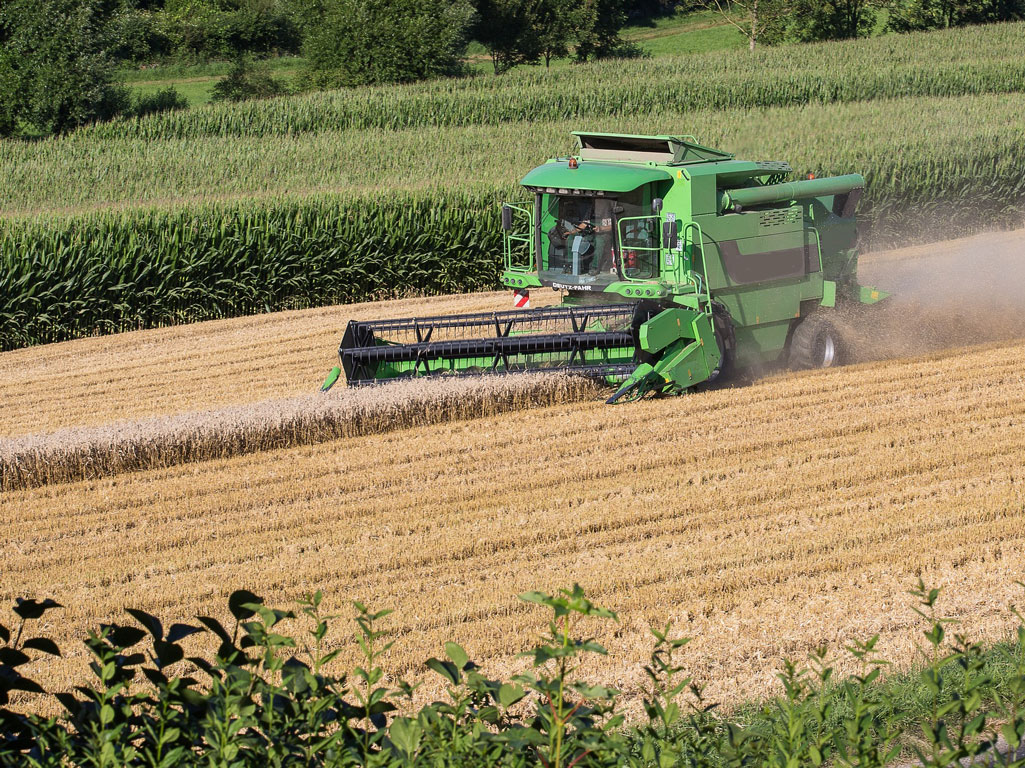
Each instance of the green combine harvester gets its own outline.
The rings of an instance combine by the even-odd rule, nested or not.
[[[561,306],[480,314],[349,322],[340,347],[340,367],[334,369],[322,388],[330,389],[343,370],[349,385],[420,376],[452,376],[563,370],[602,379],[617,388],[608,403],[674,393],[721,378],[733,369],[780,361],[799,369],[828,367],[842,363],[848,350],[834,314],[844,304],[875,304],[888,294],[858,283],[855,209],[866,183],[860,174],[788,182],[792,170],[786,162],[751,162],[698,144],[693,137],[577,133],[577,155],[551,160],[529,172],[521,182],[533,199],[503,205],[504,255],[503,283],[514,290],[518,304],[526,303],[530,289],[549,288],[564,292]]]

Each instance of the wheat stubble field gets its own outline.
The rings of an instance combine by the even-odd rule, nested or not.
[[[906,591],[918,576],[944,589],[943,610],[966,619],[974,635],[995,640],[1010,626],[1007,605],[1024,597],[1013,581],[1025,578],[1025,352],[1022,330],[1002,315],[978,318],[971,305],[949,308],[950,332],[934,324],[919,328],[920,350],[963,341],[964,328],[990,328],[992,341],[817,373],[771,375],[745,386],[609,409],[593,398],[486,417],[405,429],[0,494],[0,521],[7,535],[0,551],[0,601],[20,595],[50,596],[67,606],[43,628],[67,653],[36,676],[51,689],[65,689],[85,675],[85,657],[75,638],[124,607],[143,607],[170,621],[222,610],[226,593],[244,586],[279,604],[319,587],[341,613],[351,598],[394,609],[391,667],[417,679],[423,661],[452,638],[496,672],[509,670],[545,617],[515,601],[516,592],[580,583],[623,618],[619,631],[603,635],[612,657],[593,674],[628,689],[638,686],[649,645],[646,625],[671,619],[695,639],[686,658],[712,698],[730,702],[771,688],[780,657],[880,633],[884,652],[906,664],[914,655],[915,623]],[[7,436],[280,397],[316,384],[331,360],[344,317],[376,309],[364,305],[79,341],[0,355],[1,424]],[[505,305],[507,296],[426,299],[418,306],[442,313]],[[910,252],[866,261],[866,273],[897,263],[893,276],[910,286]],[[955,244],[945,253],[956,263],[994,240]],[[390,315],[423,311],[409,302],[375,308]],[[999,240],[1007,253],[1020,253],[1022,237]],[[905,353],[911,328],[889,347]],[[81,382],[67,371],[82,364]]]

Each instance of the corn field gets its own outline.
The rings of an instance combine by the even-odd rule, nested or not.
[[[77,138],[28,146],[3,145],[4,165],[28,169],[6,192],[6,209],[30,211],[44,202],[31,194],[33,166],[50,170],[36,175],[38,189],[53,188],[57,207],[95,205],[92,211],[11,215],[0,221],[0,348],[6,349],[82,336],[276,310],[407,295],[480,290],[496,287],[500,258],[499,200],[517,198],[516,177],[553,147],[566,147],[570,123],[536,127],[513,123],[493,129],[448,129],[432,140],[417,130],[368,139],[351,134],[318,135],[308,147],[289,139],[257,139],[253,171],[232,172],[238,142],[224,139],[213,148],[200,141],[190,162],[170,166],[164,161],[182,147],[111,141],[100,154]],[[1000,96],[832,105],[750,112],[634,117],[618,121],[614,128],[638,132],[666,122],[705,128],[708,140],[751,157],[789,158],[798,170],[822,175],[860,170],[869,180],[869,197],[862,207],[863,241],[867,246],[952,237],[981,223],[1010,224],[1022,219],[1025,180],[1020,171],[1025,141],[1016,121],[1025,107],[1025,95]],[[340,171],[350,189],[260,198],[277,176],[275,168],[297,167],[296,190],[313,164]],[[123,182],[136,174],[149,183],[150,206],[124,209]],[[238,180],[237,199],[220,200],[202,178],[209,167]],[[157,204],[171,189],[183,196],[168,206]],[[329,187],[330,175],[322,170],[309,183]],[[282,142],[293,144],[292,155],[280,152]]]
[[[43,219],[8,223],[0,237],[5,272],[0,279],[0,349],[89,335],[328,303],[347,302],[404,295],[479,290],[494,286],[500,231],[481,226],[475,215],[495,202],[453,192],[440,196],[404,195],[382,200],[338,198],[193,209],[156,210],[125,213],[107,212],[65,220]]]
[[[1020,51],[1025,24],[1005,24],[944,32],[761,50],[752,55],[745,51],[665,57],[634,62],[619,61],[545,71],[526,69],[497,78],[485,76],[420,85],[346,90],[228,106],[215,106],[138,120],[134,119],[95,126],[86,133],[97,139],[134,137],[155,140],[198,137],[289,135],[323,131],[398,129],[446,126],[483,125],[525,120],[537,122],[607,118],[642,113],[802,105],[812,103],[864,101],[906,97],[1018,92],[1025,88],[1025,62]]]
[[[82,134],[30,143],[0,142],[0,164],[11,172],[0,192],[0,208],[6,217],[27,218],[42,214],[86,214],[108,209],[162,208],[217,203],[241,199],[262,201],[345,194],[383,198],[402,192],[432,193],[438,190],[511,195],[525,172],[551,156],[568,154],[575,145],[570,132],[585,127],[579,121],[521,122],[496,125],[386,131],[333,131],[298,136],[214,137],[191,140],[110,139],[99,142]],[[926,202],[931,194],[958,200],[966,177],[978,188],[988,183],[1013,198],[1022,188],[1003,189],[1024,143],[1017,125],[1025,106],[1025,95],[1018,94],[902,99],[896,101],[693,112],[656,111],[602,120],[601,130],[636,133],[657,130],[694,133],[702,142],[730,150],[745,159],[788,159],[798,173],[861,169],[873,175],[873,192],[885,197],[902,195]]]

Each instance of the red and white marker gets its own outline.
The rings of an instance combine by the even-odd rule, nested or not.
[[[519,308],[529,308],[530,304],[529,297],[529,289],[514,289],[514,307]]]

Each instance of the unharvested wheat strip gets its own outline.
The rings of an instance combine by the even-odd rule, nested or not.
[[[187,414],[133,423],[116,423],[106,427],[69,429],[43,436],[26,436],[0,442],[0,490],[10,490],[223,457],[434,423],[439,421],[486,416],[503,411],[593,397],[597,388],[589,381],[557,374],[538,374],[513,377],[495,376],[476,379],[405,382],[385,388],[370,388],[254,404],[248,407]]]

